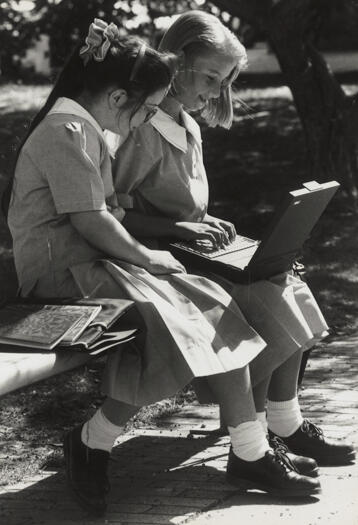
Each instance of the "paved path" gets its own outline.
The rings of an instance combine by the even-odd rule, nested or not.
[[[228,437],[221,438],[196,436],[188,438],[190,429],[213,429],[217,427],[217,407],[192,405],[161,422],[162,427],[149,428],[126,435],[115,449],[110,469],[112,486],[108,512],[105,518],[93,520],[78,508],[66,490],[63,468],[42,472],[13,486],[2,488],[0,492],[0,522],[5,525],[47,525],[105,523],[120,525],[169,524],[210,525],[262,525],[276,525],[281,523],[299,525],[358,525],[358,466],[321,468],[322,496],[296,500],[278,500],[258,492],[239,492],[225,482],[225,471],[228,448]],[[317,350],[307,369],[301,399],[306,414],[319,424],[331,435],[342,436],[354,442],[358,451],[358,336],[347,341],[327,344],[325,349]]]

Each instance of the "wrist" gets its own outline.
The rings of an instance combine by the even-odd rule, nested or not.
[[[142,244],[139,248],[138,253],[138,266],[140,266],[146,269],[151,266],[153,257],[152,250],[151,250]]]
[[[202,222],[209,224],[213,223],[214,221],[215,223],[215,218],[207,213],[206,213],[203,219],[202,218]]]
[[[172,224],[172,230],[171,235],[176,238],[182,238],[183,234],[183,224],[185,224],[181,221],[177,221]]]

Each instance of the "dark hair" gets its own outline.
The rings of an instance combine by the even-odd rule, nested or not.
[[[107,87],[114,86],[125,89],[128,95],[129,101],[136,101],[132,113],[132,117],[148,96],[161,89],[169,86],[177,68],[177,58],[173,53],[159,52],[146,45],[140,39],[133,37],[124,37],[120,39],[112,40],[104,60],[99,61],[91,58],[85,63],[79,52],[83,44],[77,46],[59,75],[44,105],[32,120],[27,133],[17,151],[15,165],[23,146],[31,134],[50,110],[59,97],[77,98],[85,89],[94,96]],[[13,175],[2,196],[1,203],[2,210],[6,218],[8,212],[13,184]],[[141,48],[144,53],[140,52]]]

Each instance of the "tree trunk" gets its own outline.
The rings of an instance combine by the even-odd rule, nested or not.
[[[305,135],[307,151],[312,179],[323,181],[334,179],[338,180],[350,198],[353,206],[357,209],[358,191],[358,96],[347,96],[323,58],[315,48],[313,43],[319,27],[323,10],[329,8],[329,0],[282,0],[276,1],[262,0],[259,4],[250,0],[214,0],[217,6],[265,31],[269,43],[279,62],[284,78],[292,93]]]

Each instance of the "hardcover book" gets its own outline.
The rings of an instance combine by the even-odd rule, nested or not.
[[[101,310],[101,306],[97,305],[75,305],[55,304],[49,305],[10,303],[0,309],[0,343],[50,350],[63,340],[69,344],[75,341],[83,332],[88,325]]]

